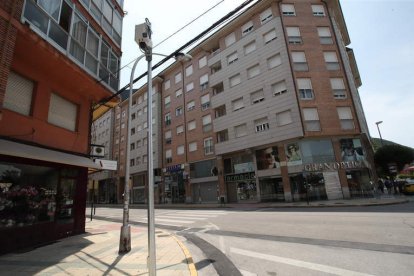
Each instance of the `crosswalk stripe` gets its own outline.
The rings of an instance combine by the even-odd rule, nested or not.
[[[185,216],[186,217],[180,216],[167,216],[163,215],[165,216],[155,216],[155,219],[164,218],[169,218],[184,219],[202,220],[204,220],[208,218],[197,217],[193,217],[195,216],[191,217]]]

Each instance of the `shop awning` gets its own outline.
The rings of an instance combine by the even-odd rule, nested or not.
[[[6,140],[0,138],[0,155],[6,155],[25,158],[36,160],[40,160],[50,162],[70,165],[87,168],[100,170],[102,169],[101,165],[88,158],[72,154],[65,153],[57,151],[34,146],[24,144]]]

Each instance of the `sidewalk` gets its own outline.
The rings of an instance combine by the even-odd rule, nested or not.
[[[96,220],[91,221],[86,220],[86,234],[66,238],[49,245],[40,247],[28,252],[14,253],[0,256],[0,275],[147,275],[147,247],[148,241],[146,227],[131,226],[131,250],[128,254],[118,255],[119,239],[121,224],[112,222]],[[190,276],[197,275],[192,259],[187,249],[176,237],[169,233],[156,229],[156,235],[157,275],[172,276]]]

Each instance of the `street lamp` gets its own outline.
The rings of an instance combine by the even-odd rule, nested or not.
[[[383,123],[383,121],[379,121],[374,123],[377,125],[378,132],[380,137],[381,145],[382,147],[383,145],[383,141],[380,130],[379,125],[379,124]]]
[[[168,57],[168,55],[152,53],[151,24],[147,18],[145,23],[135,26],[135,39],[141,49],[144,53],[136,59],[131,71],[129,88],[128,119],[129,123],[132,110],[133,78],[137,64],[145,56],[148,64],[147,75],[147,91],[148,95],[147,100],[147,118],[148,130],[147,134],[148,144],[147,160],[148,166],[148,238],[148,268],[150,276],[156,276],[155,232],[154,211],[154,178],[153,165],[152,110],[152,55]],[[130,168],[130,147],[131,125],[128,123],[128,134],[126,140],[127,145],[126,152],[126,159],[124,197],[123,224],[121,227],[119,253],[125,253],[131,251],[131,241],[130,226],[128,225],[129,217],[129,190]],[[175,59],[184,58],[191,58],[191,56],[177,52]]]

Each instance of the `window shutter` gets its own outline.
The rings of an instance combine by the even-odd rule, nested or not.
[[[188,77],[189,76],[193,73],[193,69],[192,65],[191,65],[187,67],[186,70],[186,76]]]
[[[186,92],[188,92],[194,89],[194,84],[195,83],[191,82],[187,84],[186,87]],[[182,94],[181,92],[180,96]]]
[[[297,79],[298,89],[312,89],[311,80],[306,78],[299,78]]]
[[[256,65],[248,69],[247,72],[248,78],[252,78],[260,74],[260,68],[259,64]]]
[[[306,57],[304,52],[292,52],[292,58],[293,62],[303,63],[306,62]]]
[[[265,44],[269,43],[270,42],[276,38],[277,37],[276,32],[274,29],[270,31],[263,35]]]
[[[203,57],[199,59],[199,68],[201,68],[207,65],[207,58],[208,57],[204,56]]]
[[[72,131],[76,131],[77,111],[77,107],[76,105],[57,95],[52,93],[50,101],[48,117],[48,122],[55,125],[65,128]]]
[[[240,78],[240,74],[238,74],[230,78],[230,87],[232,87],[236,85],[240,84],[241,80]]]
[[[331,86],[333,90],[341,90],[345,89],[345,86],[342,78],[331,78],[330,80]]]
[[[286,83],[283,79],[283,81],[281,81],[272,85],[272,90],[274,95],[277,95],[287,91]]]
[[[29,115],[31,110],[32,94],[34,86],[33,82],[13,72],[10,72],[7,83],[3,107],[24,115]]]
[[[211,115],[205,115],[207,116],[203,116],[202,119],[203,125],[207,125],[211,123]]]
[[[267,9],[260,14],[260,20],[262,24],[263,24],[268,21],[273,17],[272,13],[271,8],[269,8]]]
[[[240,109],[244,107],[244,105],[243,98],[241,98],[234,100],[232,103],[233,107],[233,111],[239,110]]]
[[[176,97],[180,97],[182,94],[182,89],[181,88],[177,90],[176,91],[175,93]],[[188,89],[188,85],[187,83],[187,87]]]
[[[253,23],[254,22],[250,21],[248,22],[242,26],[241,31],[242,29],[242,35],[246,35],[247,34],[253,30]]]
[[[329,27],[319,27],[317,28],[319,37],[331,37],[331,33]]]
[[[165,105],[166,105],[170,104],[171,100],[171,98],[172,97],[168,96],[166,97],[165,97],[164,101]]]
[[[353,119],[352,112],[350,107],[339,107],[337,108],[339,119],[344,120],[348,120]]]
[[[336,52],[324,52],[324,58],[326,62],[338,62],[338,61],[337,57]]]
[[[288,111],[281,112],[276,114],[278,125],[281,126],[286,125],[292,123],[291,113],[290,110],[286,110]]]
[[[204,104],[210,102],[210,96],[211,95],[207,94],[201,97],[201,104]]]
[[[264,100],[264,91],[262,90],[258,90],[260,91],[253,92],[251,95],[251,101],[252,103],[256,103],[260,102]]]
[[[295,9],[293,4],[282,4],[282,13],[285,14],[294,15],[295,13]]]
[[[238,60],[238,56],[237,52],[235,52],[231,54],[227,57],[227,60],[228,64],[231,64]]]
[[[172,135],[171,130],[167,131],[165,133],[165,138],[168,139],[172,137]]]
[[[299,37],[301,36],[300,32],[299,27],[286,27],[287,33],[288,36],[291,37]]]
[[[316,108],[304,108],[303,110],[304,120],[307,121],[319,121],[318,113]]]
[[[312,5],[312,11],[314,15],[323,16],[325,13],[323,5]]]
[[[191,142],[189,145],[189,150],[190,152],[198,150],[197,149],[197,142]]]
[[[256,50],[256,45],[254,40],[253,42],[252,42],[248,44],[244,47],[244,51],[245,55],[246,55]]]
[[[200,85],[205,84],[203,83],[208,83],[208,74],[206,74],[200,77]]]
[[[234,131],[235,129],[235,136],[237,137],[241,137],[247,135],[247,128],[246,124],[242,124],[242,125],[235,126]]]
[[[280,54],[276,54],[278,55],[275,55],[269,58],[267,62],[268,64],[268,68],[270,69],[278,66],[282,64],[281,58]]]
[[[192,130],[196,128],[196,122],[197,121],[193,120],[189,122],[188,125],[188,130]]]
[[[171,158],[172,156],[172,151],[173,150],[170,149],[166,150],[165,154],[166,158]]]

